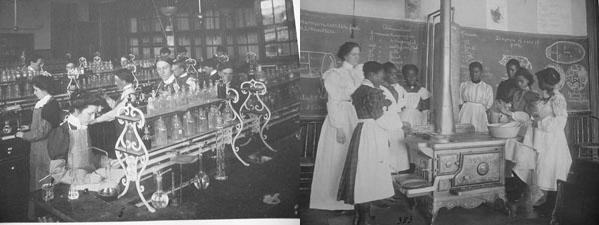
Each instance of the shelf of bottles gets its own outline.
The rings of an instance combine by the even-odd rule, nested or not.
[[[262,96],[263,102],[270,107],[270,109],[274,112],[284,109],[299,102],[300,91],[298,82],[300,77],[299,74],[299,68],[297,64],[293,64],[289,65],[277,65],[259,66],[256,75],[256,80],[265,84],[269,91]],[[249,99],[249,105],[253,105],[258,104],[255,99]]]
[[[80,89],[92,92],[103,92],[109,94],[113,94],[118,92],[117,88],[114,81],[114,70],[107,62],[105,67],[90,67],[94,70],[86,70],[82,73],[79,72],[76,76],[70,75],[67,73],[57,73],[52,75],[57,85],[55,90],[59,92],[53,96],[60,102],[67,99],[67,87],[75,82]],[[37,100],[33,93],[33,87],[30,82],[34,76],[39,76],[41,73],[14,68],[9,69],[0,69],[0,99],[1,105],[21,105],[23,109],[27,109],[32,106]],[[152,66],[138,67],[136,75],[140,86],[146,86],[155,82],[160,79]]]
[[[143,136],[149,148],[150,152],[157,150],[199,137],[207,133],[214,132],[218,129],[232,126],[236,124],[236,113],[228,104],[226,99],[218,98],[216,85],[205,83],[195,90],[181,91],[174,94],[164,93],[148,98],[145,112],[147,124],[144,128],[143,132]]]
[[[155,212],[155,208],[150,205],[143,195],[144,188],[141,184],[142,177],[153,171],[159,171],[175,164],[173,160],[178,156],[200,154],[206,151],[215,151],[224,157],[225,144],[231,145],[234,154],[243,165],[249,166],[238,154],[239,149],[236,145],[236,140],[244,129],[244,122],[231,104],[239,101],[239,95],[236,90],[227,87],[224,93],[228,95],[224,98],[218,98],[216,85],[204,85],[193,91],[180,91],[175,94],[161,93],[157,96],[154,92],[151,97],[147,99],[147,105],[137,108],[132,103],[136,101],[130,97],[125,108],[120,111],[117,120],[124,127],[115,145],[116,155],[120,165],[126,171],[126,175],[121,181],[125,187],[119,197],[125,196],[131,183],[135,183],[135,188],[143,205],[151,212]],[[216,179],[226,179],[225,166],[225,161],[217,157],[218,173]]]

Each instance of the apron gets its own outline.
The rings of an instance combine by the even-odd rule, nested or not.
[[[30,148],[29,163],[30,178],[29,182],[29,186],[30,192],[41,188],[41,184],[38,181],[48,175],[49,171],[48,169],[49,167],[50,158],[48,154],[47,145],[47,139],[42,139],[35,142],[31,142]],[[37,124],[41,124],[43,121],[41,114],[42,112],[42,108],[37,108],[33,110],[32,125]],[[43,128],[31,126],[31,129],[41,129]]]
[[[462,124],[472,124],[475,128],[475,132],[488,132],[488,122],[486,110],[485,106],[483,104],[471,102],[465,102],[462,107],[459,113],[459,117],[458,121]]]
[[[78,129],[69,124],[69,141],[70,139],[69,151],[67,161],[60,159],[50,161],[50,171],[56,182],[70,184],[76,184],[78,190],[88,189],[91,191],[98,191],[105,187],[116,187],[120,179],[124,174],[123,169],[112,169],[108,175],[108,172],[105,168],[96,169],[91,161],[92,152],[89,146],[87,129]],[[111,179],[105,180],[109,175]]]

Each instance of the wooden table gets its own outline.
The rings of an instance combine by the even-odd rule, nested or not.
[[[469,133],[467,134],[456,134],[449,137],[450,143],[439,143],[431,140],[429,135],[411,135],[406,138],[411,163],[416,165],[415,174],[429,182],[430,186],[421,189],[427,191],[415,198],[425,213],[434,221],[438,212],[442,208],[450,209],[456,207],[473,208],[485,203],[501,200],[501,208],[505,208],[506,198],[505,194],[504,179],[505,162],[504,151],[505,139],[491,138],[488,134],[478,133]]]

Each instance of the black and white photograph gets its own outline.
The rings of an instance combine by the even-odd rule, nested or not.
[[[599,185],[596,178],[599,173],[598,34],[598,0],[300,0],[300,123],[302,130],[303,151],[300,161],[300,183],[299,212],[302,225],[381,225],[385,224],[418,225],[556,224],[599,224]]]
[[[97,222],[136,221],[200,223],[221,220],[220,224],[298,224],[299,162],[302,144],[299,123],[300,72],[294,1],[290,0],[0,0],[0,121],[1,125],[0,172],[0,222]]]

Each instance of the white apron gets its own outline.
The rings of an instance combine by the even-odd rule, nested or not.
[[[458,119],[459,123],[464,124],[472,124],[474,127],[476,132],[488,132],[488,122],[486,110],[486,107],[482,104],[470,102],[465,102],[460,110]]]
[[[315,162],[313,178],[311,187],[310,204],[310,208],[314,209],[333,210],[352,210],[355,206],[337,200],[337,196],[339,184],[352,134],[357,124],[357,116],[354,107],[351,102],[351,95],[361,83],[363,76],[360,70],[355,69],[345,61],[341,68],[335,68],[328,71],[323,74],[324,82],[328,97],[327,108],[328,114],[324,121],[319,139]],[[345,143],[341,144],[337,142],[337,128],[341,128],[345,136]]]
[[[385,87],[381,86],[380,88],[384,91],[385,98],[393,103],[388,107],[388,111],[385,112],[385,116],[388,117],[388,122],[396,124],[395,128],[388,131],[390,150],[389,156],[389,165],[392,172],[398,172],[403,171],[409,169],[409,157],[408,153],[407,148],[404,141],[405,135],[403,129],[402,130],[403,125],[402,118],[399,113],[400,113],[402,108],[405,104],[405,101],[402,99],[396,101],[394,97],[390,91]],[[401,93],[399,97],[401,99]]]
[[[393,183],[392,179],[391,172],[388,166],[389,152],[389,148],[387,135],[387,131],[373,119],[362,120],[363,124],[360,140],[359,147],[357,167],[355,182],[354,197],[355,204],[358,204],[388,198],[394,195]]]

